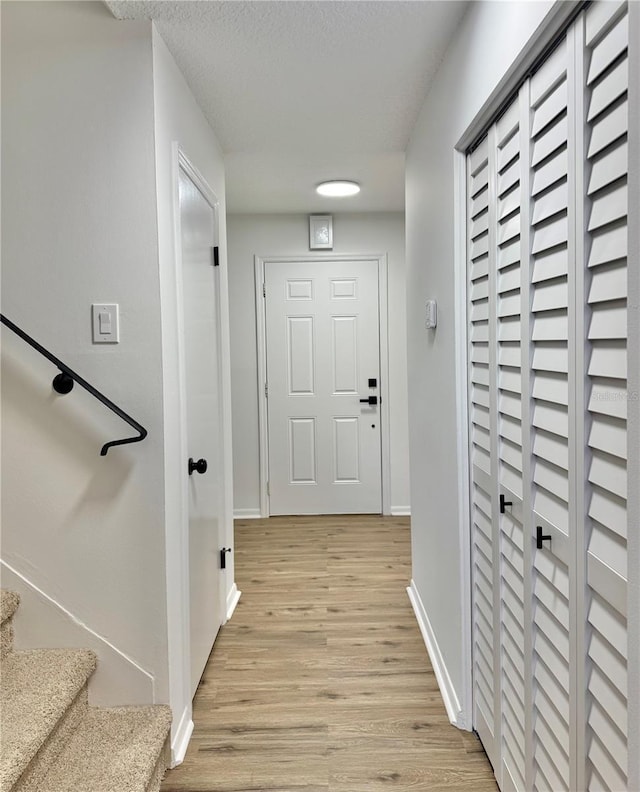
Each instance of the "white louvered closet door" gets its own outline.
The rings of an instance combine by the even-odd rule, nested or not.
[[[575,22],[468,157],[468,251],[472,548],[474,722],[503,790],[523,792],[627,791],[627,608],[626,513],[627,303],[627,128],[628,36],[626,3],[594,1]]]
[[[530,126],[529,133],[530,183],[530,254],[529,261],[530,301],[531,425],[529,429],[532,461],[530,537],[549,536],[541,548],[535,547],[532,574],[532,637],[533,667],[532,691],[533,769],[532,788],[538,792],[570,789],[573,733],[572,659],[572,591],[576,566],[572,559],[576,504],[575,468],[570,459],[575,446],[574,413],[575,367],[572,363],[575,314],[571,295],[575,290],[575,209],[570,130],[575,124],[575,108],[569,101],[570,86],[567,71],[571,59],[569,41],[566,37],[529,82]]]
[[[587,482],[584,548],[586,555],[585,649],[586,653],[584,748],[586,760],[582,785],[586,790],[627,790],[627,575],[626,510],[627,324],[627,161],[628,16],[625,4],[600,2],[589,7],[581,28],[585,50],[584,72],[585,156],[585,207],[584,292],[587,304],[584,323],[586,391],[585,443],[587,447],[584,472]]]
[[[500,716],[500,750],[498,775],[502,777],[503,788],[509,790],[525,790],[525,723],[526,719],[525,680],[528,671],[525,596],[525,535],[523,523],[524,468],[523,439],[523,394],[528,379],[522,363],[523,304],[522,281],[523,218],[521,209],[523,193],[522,174],[521,103],[517,100],[510,105],[491,131],[489,138],[495,157],[495,223],[496,233],[495,256],[496,330],[496,371],[498,507],[496,517],[498,527],[499,609],[500,621],[498,641],[500,684],[499,712]]]
[[[497,692],[494,684],[498,668],[495,647],[496,623],[494,574],[496,569],[494,554],[496,547],[492,498],[492,481],[495,476],[491,436],[492,412],[495,403],[490,372],[495,369],[494,353],[495,323],[495,302],[488,299],[493,281],[489,268],[489,185],[488,142],[486,137],[468,158],[467,167],[468,218],[468,311],[470,327],[469,346],[471,481],[471,508],[473,555],[472,581],[473,595],[473,655],[474,723],[489,757],[494,765],[498,754],[494,722]]]

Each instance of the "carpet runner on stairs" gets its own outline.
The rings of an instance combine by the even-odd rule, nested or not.
[[[13,650],[13,630],[12,619],[19,602],[18,595],[2,590],[0,600],[1,634],[0,687],[0,792],[158,792],[168,761],[168,736],[171,723],[171,710],[165,706],[103,708],[89,707],[87,689],[89,680],[96,666],[96,657],[92,651],[67,649]]]

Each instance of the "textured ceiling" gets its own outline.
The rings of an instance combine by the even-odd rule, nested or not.
[[[153,19],[225,150],[228,210],[238,212],[337,211],[403,210],[404,206],[404,151],[421,105],[451,35],[468,4],[430,0],[258,0],[252,2],[208,0],[107,0],[107,4],[117,18]],[[340,177],[361,181],[363,191],[356,197],[341,200],[316,197],[314,187],[321,180]]]

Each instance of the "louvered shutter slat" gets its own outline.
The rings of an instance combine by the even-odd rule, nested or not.
[[[591,276],[591,282],[589,290],[588,300],[589,304],[612,301],[624,300],[627,296],[627,277],[626,262],[621,263],[614,261],[612,264],[606,263],[594,270]]]
[[[601,303],[593,305],[589,324],[588,337],[591,340],[606,339],[626,339],[627,335],[627,318],[626,301],[609,301],[607,304]]]
[[[593,47],[602,37],[615,21],[626,12],[627,0],[610,0],[607,2],[598,2],[593,4],[585,18],[585,42],[588,48]]]
[[[612,190],[605,195],[601,195],[593,200],[588,228],[589,231],[594,231],[606,225],[625,218],[627,214],[627,186],[624,184]]]
[[[587,121],[592,121],[601,113],[622,96],[626,93],[628,82],[628,61],[625,59],[614,68],[598,84],[593,87],[590,100]]]
[[[521,193],[519,188],[514,188],[503,197],[501,196],[501,202],[498,218],[500,220],[506,219],[507,217],[520,209],[521,199]]]
[[[544,280],[551,280],[568,274],[568,253],[566,248],[536,255],[531,280],[532,284],[537,284]]]
[[[516,238],[507,243],[503,243],[499,246],[497,263],[499,271],[520,261],[520,238]]]
[[[625,226],[614,226],[606,228],[599,229],[597,233],[593,235],[588,261],[589,269],[602,264],[625,259],[627,255],[627,231]]]
[[[594,523],[598,523],[606,527],[621,538],[626,540],[626,504],[623,498],[617,497],[613,497],[611,492],[602,492],[595,487],[591,495],[588,511],[588,515]],[[623,550],[626,559],[626,543],[625,541]]]
[[[536,169],[533,179],[531,194],[535,197],[555,183],[567,177],[569,164],[567,149],[561,149],[556,155],[543,165]]]
[[[534,205],[532,222],[536,225],[562,212],[566,212],[568,207],[568,185],[565,179],[559,183],[556,187],[543,194],[534,201]]]
[[[603,151],[609,145],[614,141],[626,135],[628,112],[627,102],[618,105],[609,113],[602,116],[593,124],[590,139],[587,156],[590,160]]]
[[[599,42],[595,44],[591,50],[591,56],[587,80],[587,85],[590,85],[626,50],[628,42],[628,16],[626,13],[606,34]]]
[[[593,165],[589,182],[588,191],[588,195],[592,195],[598,191],[618,180],[626,176],[628,155],[627,148],[627,143],[623,142],[614,149],[605,154]]]
[[[566,115],[558,120],[549,128],[543,132],[538,140],[534,142],[533,151],[532,165],[535,166],[541,163],[550,155],[567,144],[568,138],[568,125]]]

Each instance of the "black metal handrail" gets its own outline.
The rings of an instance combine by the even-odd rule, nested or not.
[[[61,394],[69,393],[73,387],[75,381],[93,396],[137,431],[139,436],[112,441],[103,445],[100,452],[100,456],[105,456],[110,448],[114,446],[138,442],[142,441],[148,434],[146,429],[99,391],[11,321],[7,317],[0,313],[0,322],[3,324],[56,366],[60,372],[54,379],[52,384],[55,391]]]

